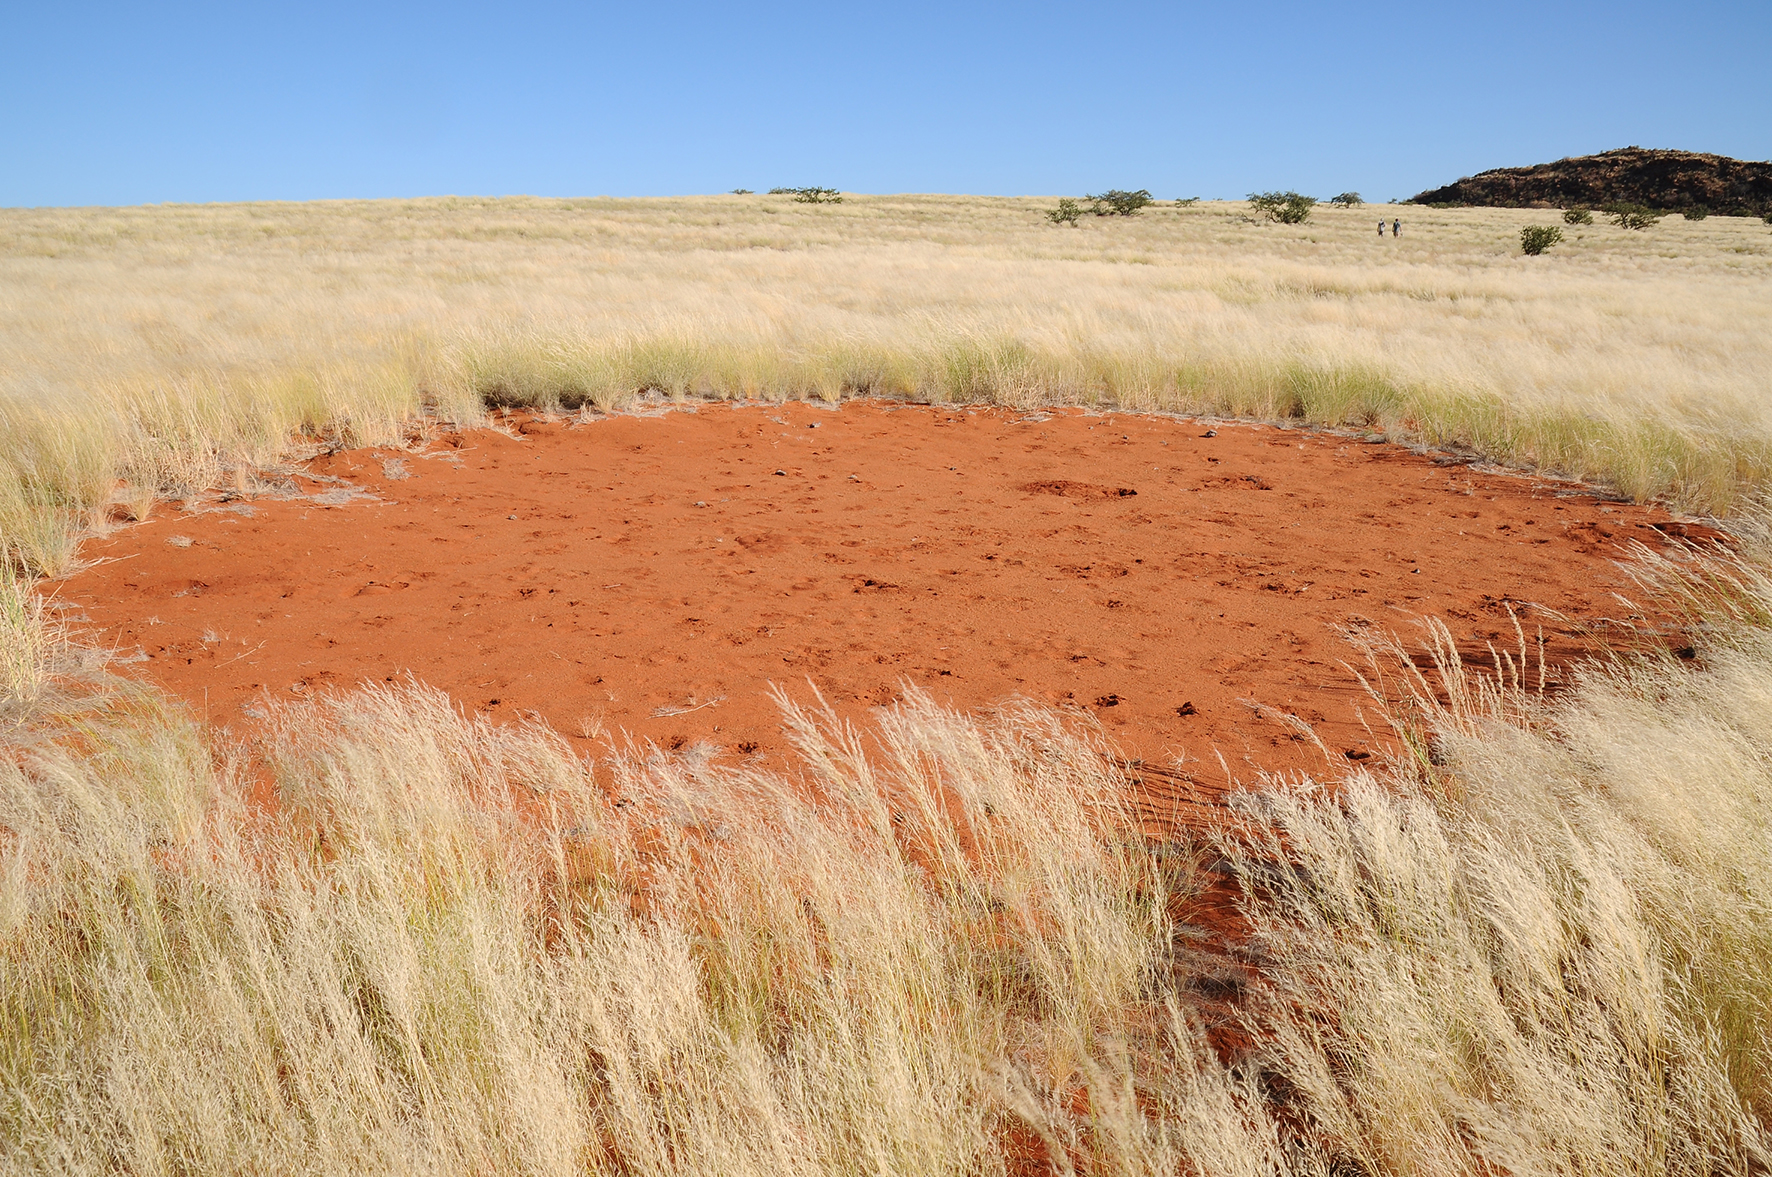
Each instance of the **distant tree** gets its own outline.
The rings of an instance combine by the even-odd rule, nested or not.
[[[1149,190],[1128,191],[1124,190],[1109,190],[1099,195],[1086,195],[1085,199],[1092,202],[1091,212],[1098,216],[1131,216],[1137,214],[1141,209],[1155,203]]]
[[[1707,218],[1710,211],[1706,205],[1693,205],[1682,210],[1683,217],[1689,221],[1699,221]]]
[[[751,194],[751,190],[742,187],[731,190],[731,194],[736,194],[740,195]]]
[[[1174,202],[1179,206],[1185,206],[1195,204],[1200,202],[1201,198],[1197,196],[1186,198],[1179,198]]]
[[[1271,220],[1286,224],[1297,224],[1305,222],[1309,217],[1316,203],[1315,199],[1292,191],[1249,194],[1248,199],[1254,209],[1264,214]]]
[[[1539,255],[1562,240],[1564,235],[1561,229],[1553,226],[1543,226],[1533,225],[1522,229],[1520,236],[1522,252],[1528,255]]]
[[[1361,206],[1363,202],[1360,192],[1343,192],[1331,198],[1328,203],[1346,208],[1352,208]]]
[[[1045,218],[1052,223],[1075,227],[1082,214],[1082,210],[1077,201],[1071,198],[1061,198],[1056,208],[1045,212]]]
[[[768,190],[766,194],[773,195],[791,195],[799,191],[799,189],[783,187],[776,187]]]
[[[1566,224],[1573,225],[1591,225],[1593,221],[1592,213],[1584,208],[1571,208],[1563,211],[1563,219]]]
[[[1602,211],[1608,214],[1614,224],[1620,227],[1632,230],[1641,230],[1651,227],[1657,223],[1663,214],[1641,205],[1625,203],[1614,203],[1604,207]]]

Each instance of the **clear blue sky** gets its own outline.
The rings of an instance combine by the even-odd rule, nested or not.
[[[1632,144],[1710,151],[1758,160],[1772,156],[1772,2],[1363,4],[1337,3],[848,4],[339,4],[330,2],[106,5],[0,0],[0,206],[477,194],[658,195],[818,184],[851,191],[1053,194],[1145,187],[1161,198],[1295,188],[1322,197],[1353,188],[1373,201],[1406,196],[1488,167],[1533,163]]]

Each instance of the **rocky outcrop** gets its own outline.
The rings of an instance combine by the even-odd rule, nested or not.
[[[1701,206],[1716,214],[1761,215],[1772,211],[1772,162],[1743,161],[1712,154],[1628,147],[1589,156],[1574,157],[1528,167],[1494,169],[1415,196],[1411,202],[1421,204],[1538,208],[1599,207],[1617,202],[1673,211]]]

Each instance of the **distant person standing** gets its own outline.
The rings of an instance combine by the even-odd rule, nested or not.
[[[1394,219],[1392,223],[1392,234],[1393,238],[1400,235],[1400,219]],[[1381,224],[1381,234],[1382,232],[1382,222]]]
[[[1378,223],[1378,227],[1377,231],[1378,235],[1381,239],[1385,234],[1385,228],[1386,228],[1384,220],[1381,218]]]

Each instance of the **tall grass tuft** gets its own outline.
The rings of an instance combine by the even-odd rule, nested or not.
[[[54,671],[54,656],[58,643],[55,623],[46,616],[42,600],[10,565],[10,555],[5,544],[0,541],[0,698],[13,709],[27,707],[39,697],[46,687]]]
[[[1168,1148],[1125,1087],[1134,1080],[1132,1048],[1159,1049],[1186,1024],[1130,1017],[1164,981],[1170,913],[1186,883],[1131,840],[1111,760],[1044,714],[1016,710],[989,727],[970,724],[918,698],[883,719],[870,748],[825,713],[787,707],[807,772],[798,782],[654,756],[623,758],[603,783],[550,731],[502,729],[463,717],[437,692],[390,687],[286,712],[266,765],[280,787],[280,809],[254,809],[249,764],[213,750],[176,714],[107,729],[99,749],[50,746],[1,764],[0,1129],[19,1162],[62,1170],[343,1172],[453,1169],[651,1173],[1000,1172],[1006,1141],[1095,1165]]]
[[[1261,1067],[1285,1081],[1297,1114],[1362,1170],[1382,1172],[1748,1173],[1772,1161],[1772,770],[1772,627],[1772,582],[1750,562],[1714,559],[1698,572],[1662,562],[1661,583],[1682,582],[1716,622],[1699,671],[1666,654],[1588,670],[1572,697],[1549,703],[1539,694],[1526,635],[1489,676],[1462,666],[1443,628],[1431,643],[1439,675],[1417,671],[1394,643],[1374,655],[1399,667],[1384,683],[1397,729],[1417,755],[1386,775],[1358,774],[1335,791],[1266,791],[1243,800],[1243,820],[1220,837],[1221,849],[1236,865],[1264,987],[1249,1009]],[[1715,607],[1721,586],[1735,606],[1727,620]]]

